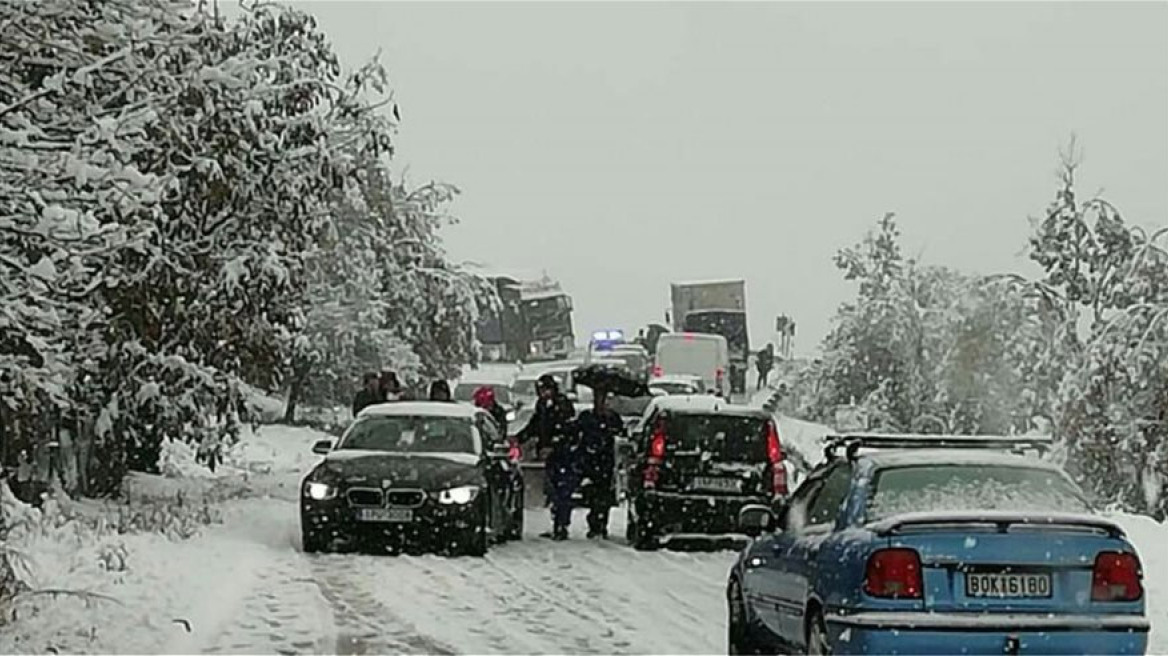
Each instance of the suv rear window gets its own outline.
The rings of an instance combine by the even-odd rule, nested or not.
[[[903,513],[985,510],[1009,510],[1051,512],[1090,512],[1089,505],[1078,489],[1058,472],[1040,468],[976,464],[951,464],[886,468],[876,474],[872,496],[868,503],[867,520],[873,521]]]
[[[673,451],[698,451],[711,454],[713,460],[721,462],[766,462],[765,418],[723,414],[674,414],[668,418],[667,423],[669,448]]]

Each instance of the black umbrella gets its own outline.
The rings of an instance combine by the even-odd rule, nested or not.
[[[604,391],[617,396],[634,397],[650,396],[650,393],[646,384],[632,376],[627,370],[616,366],[605,364],[592,364],[575,369],[572,373],[574,384],[591,388],[595,391]]]

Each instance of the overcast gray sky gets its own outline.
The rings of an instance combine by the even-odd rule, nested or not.
[[[1092,192],[1102,187],[1131,221],[1151,226],[1168,224],[1168,3],[638,3],[416,3],[332,1],[294,3],[316,15],[349,66],[383,50],[403,113],[397,161],[417,183],[434,177],[457,184],[464,191],[454,208],[464,221],[445,234],[452,257],[526,269],[547,269],[575,298],[577,333],[614,325],[631,329],[662,318],[671,279],[745,277],[754,344],[770,339],[774,315],[788,312],[798,323],[797,349],[805,352],[817,347],[837,306],[854,292],[831,263],[834,251],[857,241],[886,211],[898,212],[908,253],[971,271],[1029,271],[1021,253],[1028,230],[1027,217],[1041,212],[1054,193],[1057,150],[1074,131],[1085,152],[1081,186]]]

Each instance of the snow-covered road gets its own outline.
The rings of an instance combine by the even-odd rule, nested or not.
[[[583,518],[576,522],[574,540],[557,544],[534,536],[548,527],[545,512],[528,512],[525,540],[496,547],[483,559],[430,556],[309,555],[299,551],[296,494],[298,477],[316,460],[308,450],[319,434],[307,429],[266,427],[239,447],[237,464],[249,470],[246,496],[216,502],[223,520],[192,539],[174,541],[157,534],[80,533],[65,524],[44,530],[44,541],[27,544],[27,551],[38,554],[43,587],[79,587],[110,596],[120,602],[87,605],[76,599],[57,599],[0,632],[0,653],[197,653],[246,654],[341,653],[725,653],[724,579],[735,554],[729,551],[636,552],[617,539],[604,543],[582,539]],[[1168,653],[1168,642],[1160,627],[1168,625],[1168,560],[1162,552],[1168,529],[1146,518],[1119,515],[1144,557],[1153,633],[1150,653]],[[153,479],[158,494],[171,495],[189,479]],[[613,514],[613,536],[623,535],[623,511]],[[102,554],[124,553],[122,565],[110,568]]]
[[[236,541],[252,537],[242,555],[257,568],[246,577],[232,576],[223,582],[222,597],[193,624],[191,635],[179,635],[164,651],[246,654],[329,652],[345,654],[386,653],[714,653],[724,650],[723,585],[734,553],[725,551],[639,553],[616,540],[607,543],[577,539],[557,544],[535,536],[548,527],[544,512],[528,512],[528,533],[523,541],[499,546],[482,559],[434,556],[308,555],[298,551],[295,503],[281,500],[254,503],[233,522],[218,531],[219,537]],[[623,534],[623,516],[618,512],[612,526]]]
[[[193,539],[170,545],[167,553],[131,554],[130,565],[144,567],[146,558],[160,560],[149,569],[161,584],[161,590],[125,585],[119,592],[128,604],[91,651],[155,651],[159,653],[290,654],[292,653],[723,653],[725,629],[723,591],[733,551],[695,550],[640,553],[624,544],[624,511],[613,511],[611,541],[586,541],[582,515],[575,521],[573,539],[561,544],[540,538],[550,519],[545,511],[528,511],[524,540],[497,546],[484,558],[303,553],[300,551],[296,483],[316,459],[308,450],[320,435],[305,429],[265,427],[239,448],[244,465],[254,472],[248,484],[265,496],[228,501],[223,523]],[[114,623],[127,624],[124,614],[133,605],[147,607],[156,614],[151,623],[117,627],[124,633],[112,633]]]

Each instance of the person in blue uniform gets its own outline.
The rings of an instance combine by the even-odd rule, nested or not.
[[[616,440],[623,430],[623,421],[615,411],[608,407],[608,391],[602,388],[595,388],[593,407],[582,412],[576,420],[576,430],[578,437],[578,456],[582,476],[585,483],[582,491],[585,505],[589,510],[587,520],[589,538],[607,538],[610,508],[616,504],[616,492],[614,486],[616,459]]]
[[[546,489],[551,502],[553,530],[547,536],[557,540],[567,540],[572,508],[572,496],[578,485],[579,475],[572,424],[575,412],[572,402],[560,391],[554,377],[545,374],[538,379],[537,384],[539,395],[534,412],[528,423],[516,436],[522,445],[532,439],[536,440],[537,451],[545,458]]]

